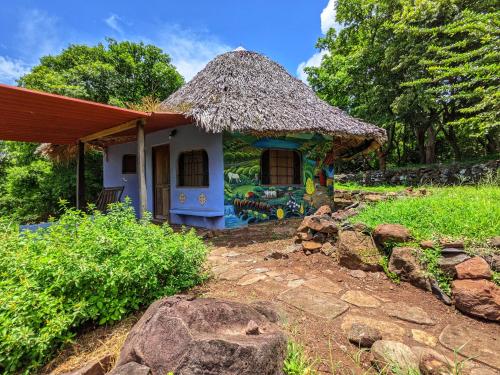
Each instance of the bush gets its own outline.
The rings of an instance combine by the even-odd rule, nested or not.
[[[29,372],[43,364],[54,351],[73,336],[76,328],[90,322],[105,324],[119,320],[129,313],[165,295],[170,295],[200,283],[204,276],[202,271],[207,249],[194,232],[176,233],[167,225],[157,226],[144,221],[138,222],[130,204],[113,204],[107,216],[95,211],[92,216],[69,208],[51,227],[33,233],[27,232],[19,233],[17,229],[0,221],[0,372],[12,373],[22,370]]]

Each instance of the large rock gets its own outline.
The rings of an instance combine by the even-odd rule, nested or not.
[[[338,244],[339,264],[350,269],[360,269],[366,271],[378,271],[382,270],[380,263],[383,254],[380,251],[375,245],[371,237],[370,236],[360,232],[351,230],[340,231]]]
[[[431,283],[429,278],[425,271],[421,267],[419,262],[415,254],[419,249],[408,247],[397,247],[393,249],[390,259],[388,268],[390,272],[395,273],[402,281],[406,281],[424,290],[431,291]]]
[[[151,369],[148,367],[132,361],[122,365],[117,366],[116,368],[111,371],[108,375],[151,375]]]
[[[384,312],[388,314],[389,316],[413,323],[425,325],[434,325],[435,323],[429,316],[427,312],[421,308],[417,306],[412,306],[402,302],[395,303],[389,303],[384,306]]]
[[[358,346],[363,347],[371,347],[375,341],[382,340],[382,336],[379,330],[362,323],[353,323],[351,327],[348,332],[348,340],[352,343]]]
[[[299,227],[298,226],[297,232],[306,232],[310,230],[323,233],[330,235],[335,235],[338,231],[338,227],[334,220],[330,217],[325,215],[323,216],[318,216],[312,215],[314,216],[306,216],[303,220]]]
[[[500,287],[490,281],[482,279],[477,280],[454,280],[452,284],[452,294],[454,298],[456,308],[465,313],[486,319],[496,321],[500,321]]]
[[[412,347],[412,351],[416,356],[419,363],[419,369],[422,375],[454,375],[455,373],[454,369],[455,369],[454,363],[449,359],[440,353],[433,349],[421,346]],[[457,372],[459,371],[457,368]]]
[[[371,348],[371,352],[373,355],[375,364],[379,369],[390,368],[396,368],[403,374],[412,373],[418,373],[419,364],[416,356],[408,346],[400,342],[387,340],[379,340],[374,343]]]
[[[451,254],[442,256],[438,261],[438,265],[441,269],[443,271],[449,275],[454,278],[456,275],[456,271],[455,266],[471,258],[463,252],[459,254]]]
[[[314,214],[316,216],[330,215],[332,212],[331,207],[328,205],[324,205],[320,207],[319,207]]]
[[[162,299],[152,304],[129,334],[121,351],[117,367],[132,362],[137,362],[150,368],[153,375],[163,375],[173,371],[176,375],[213,374],[258,374],[281,375],[286,346],[286,338],[276,324],[277,316],[272,310],[262,305],[250,305],[213,299],[192,299],[180,296],[175,296]],[[259,334],[247,334],[248,325],[252,321],[258,326]]]
[[[455,266],[456,274],[457,279],[490,279],[492,274],[490,268],[488,264],[482,257],[476,256],[459,264]]]
[[[374,228],[373,235],[376,242],[380,244],[385,244],[390,242],[395,243],[401,243],[408,242],[411,238],[411,233],[407,228],[402,225],[398,224],[381,224]]]

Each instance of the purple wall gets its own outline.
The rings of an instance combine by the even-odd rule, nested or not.
[[[148,199],[147,204],[148,211],[153,211],[153,176],[152,147],[164,144],[170,144],[171,182],[171,222],[175,224],[182,224],[213,228],[224,228],[223,214],[224,208],[224,172],[223,157],[222,134],[207,133],[192,125],[175,128],[177,132],[170,141],[169,136],[173,129],[169,129],[147,134],[145,142],[146,162],[146,182]],[[104,187],[119,186],[125,186],[124,195],[130,197],[135,208],[138,213],[138,199],[137,176],[129,174],[122,174],[122,158],[124,154],[136,154],[136,142],[117,145],[109,147],[104,158]],[[205,149],[208,155],[209,163],[209,187],[205,188],[177,187],[177,160],[180,152]]]

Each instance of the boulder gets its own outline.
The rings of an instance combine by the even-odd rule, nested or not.
[[[306,216],[303,220],[299,227],[298,226],[297,232],[307,232],[309,229],[315,232],[319,232],[331,235],[338,233],[338,227],[334,220],[330,217],[324,216]]]
[[[194,299],[183,296],[175,296],[161,299],[150,306],[139,321],[132,329],[123,346],[117,363],[119,367],[132,362],[137,362],[150,368],[153,375],[162,375],[172,372],[179,375],[210,374],[264,374],[275,375],[282,374],[282,366],[286,349],[286,338],[277,325],[277,314],[271,309],[261,304],[250,305],[214,299]]]
[[[408,346],[400,342],[388,340],[379,340],[374,343],[371,348],[371,352],[374,357],[374,362],[377,367],[381,369],[388,368],[397,368],[400,372],[405,374],[410,373],[417,373],[419,366],[418,360],[416,356]]]
[[[431,291],[431,280],[422,268],[415,254],[418,249],[407,247],[395,247],[392,251],[388,267],[389,271],[396,274],[402,281],[406,281],[424,290]]]
[[[336,252],[336,248],[329,242],[326,242],[322,245],[321,249],[321,253],[325,254],[323,255],[331,256]]]
[[[490,279],[492,275],[491,269],[488,264],[482,257],[476,256],[459,264],[455,266],[456,274],[456,279]]]
[[[315,216],[330,215],[332,212],[331,207],[328,205],[324,205],[320,207],[319,207],[314,214]]]
[[[443,271],[449,275],[454,278],[456,274],[455,266],[471,258],[467,255],[462,253],[463,254],[454,254],[442,256],[438,261],[438,265],[441,269]]]
[[[425,240],[420,242],[420,247],[423,249],[431,249],[435,248],[435,244],[434,241],[430,240]]]
[[[150,368],[144,365],[138,363],[134,361],[132,361],[122,365],[118,366],[110,372],[109,371],[108,375],[151,375],[152,373]]]
[[[454,375],[454,363],[449,359],[435,350],[430,348],[419,346],[415,346],[417,347],[412,347],[412,351],[416,356],[418,360],[419,364],[419,369],[422,375]]]
[[[454,298],[456,308],[465,313],[478,317],[494,321],[500,321],[500,287],[490,281],[482,279],[476,280],[454,280],[452,283],[452,294]]]
[[[378,271],[382,270],[380,263],[383,254],[378,249],[370,236],[357,231],[345,230],[339,233],[338,247],[339,259],[339,264],[349,269],[360,269],[366,271]]]
[[[444,239],[440,239],[439,241],[440,245],[443,249],[445,248],[449,248],[464,249],[464,241],[462,240],[456,240]]]
[[[310,240],[312,241],[303,241],[302,244],[304,250],[312,252],[319,251],[320,248],[321,250],[322,244],[322,243],[314,241]]]
[[[500,236],[494,236],[496,237],[492,237],[488,242],[490,246],[496,248],[500,248]]]
[[[390,242],[395,243],[402,243],[407,242],[411,239],[411,235],[409,230],[405,227],[399,224],[381,224],[374,228],[373,237],[375,241],[379,244],[385,244]]]
[[[360,347],[371,347],[375,341],[381,340],[382,336],[379,330],[362,323],[353,323],[351,327],[348,332],[348,340],[352,343]]]
[[[107,373],[110,369],[112,365],[112,356],[108,354],[98,360],[93,361],[82,367],[76,370],[62,374],[65,375],[103,375]]]
[[[296,239],[299,241],[297,242],[304,241],[312,240],[313,236],[311,232],[309,230],[305,232],[298,232],[296,235]]]

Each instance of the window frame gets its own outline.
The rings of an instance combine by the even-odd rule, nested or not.
[[[122,157],[122,174],[128,174],[132,175],[137,174],[137,155],[135,154],[123,154]],[[133,172],[129,171],[126,170],[125,165],[125,160],[126,158],[130,158],[133,157],[134,159],[134,170]]]
[[[210,165],[208,153],[205,148],[199,149],[187,150],[179,152],[177,157],[176,170],[176,187],[179,188],[187,189],[210,188]],[[207,184],[195,185],[187,185],[179,183],[185,178],[181,178],[181,171],[184,167],[181,168],[181,159],[187,154],[192,154],[196,152],[202,152],[202,168],[204,172],[205,167],[204,163],[206,159],[206,173],[204,173],[203,172],[202,178],[204,181],[206,179]]]
[[[298,150],[288,149],[272,148],[268,148],[263,150],[260,156],[260,174],[259,172],[260,184],[262,186],[270,186],[268,187],[276,186],[281,187],[288,186],[299,187],[303,186],[303,164],[302,153]],[[268,152],[270,153],[272,151],[286,151],[298,156],[299,166],[298,174],[299,178],[299,183],[284,184],[280,184],[264,183],[263,172],[264,171],[263,164],[263,158],[265,153]],[[269,182],[271,182],[270,158],[268,156],[268,174]],[[295,176],[296,172],[294,167],[293,173]],[[293,159],[291,163],[294,163]],[[295,157],[292,158],[295,159]]]

